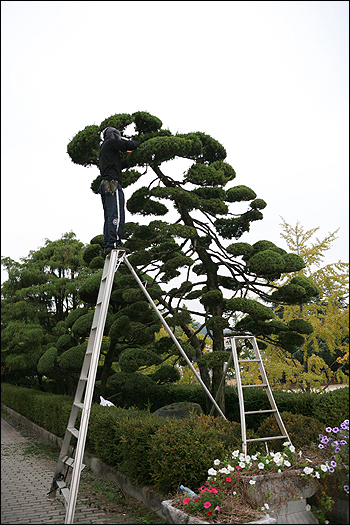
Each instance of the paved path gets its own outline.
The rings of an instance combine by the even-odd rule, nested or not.
[[[56,462],[47,458],[45,459],[37,455],[28,453],[28,445],[35,444],[38,440],[34,437],[26,437],[12,426],[7,420],[1,417],[1,524],[28,524],[33,523],[37,524],[46,523],[60,524],[65,522],[65,508],[63,495],[58,495],[54,501],[46,500],[46,495],[51,485]],[[87,500],[78,494],[74,523],[89,524],[96,524],[107,523],[111,524],[130,523],[140,523],[140,520],[130,518],[126,514],[106,512],[87,505]]]

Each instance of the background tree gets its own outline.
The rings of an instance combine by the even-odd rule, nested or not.
[[[310,278],[318,286],[319,296],[303,304],[277,306],[275,310],[276,316],[285,323],[297,323],[301,325],[306,321],[313,326],[313,331],[308,334],[308,325],[306,325],[305,342],[295,350],[278,349],[274,346],[269,345],[265,352],[265,359],[268,372],[271,377],[275,378],[275,385],[281,384],[285,389],[286,384],[297,386],[304,390],[308,390],[321,387],[326,388],[332,380],[348,384],[349,335],[348,274],[348,263],[339,262],[325,265],[322,264],[325,252],[329,250],[336,237],[336,231],[321,239],[314,237],[319,228],[315,228],[305,231],[298,221],[293,227],[282,218],[282,230],[281,237],[285,239],[289,249],[304,259],[306,267],[296,274]],[[286,284],[290,283],[290,277],[282,274],[282,280]]]
[[[41,384],[43,370],[38,371],[37,366],[40,359],[53,345],[65,331],[64,326],[64,320],[70,311],[81,304],[78,298],[78,289],[85,270],[81,269],[82,263],[83,243],[77,240],[74,233],[70,232],[63,235],[61,239],[57,241],[45,240],[45,246],[35,251],[31,251],[28,257],[22,259],[20,264],[6,257],[2,258],[2,264],[7,268],[9,279],[2,284],[2,318],[1,322],[2,334],[1,352],[2,374],[2,379],[14,382],[19,382],[32,385],[37,383]]]
[[[98,125],[87,126],[70,141],[67,150],[73,162],[85,166],[98,165],[100,133],[107,126],[113,126],[123,132],[127,129],[133,139],[142,141],[141,147],[126,156],[129,168],[125,171],[123,186],[127,187],[143,178],[143,186],[137,188],[127,202],[127,209],[131,214],[149,218],[146,225],[130,222],[125,227],[125,246],[132,250],[130,261],[140,274],[150,274],[155,282],[167,289],[158,300],[164,314],[173,326],[180,326],[192,347],[191,354],[196,356],[202,379],[217,399],[221,409],[225,410],[224,390],[220,388],[223,371],[223,362],[228,361],[224,346],[223,329],[229,327],[237,331],[250,332],[264,339],[265,335],[276,334],[276,343],[284,348],[298,347],[304,340],[297,326],[276,321],[272,308],[263,303],[300,304],[318,295],[317,287],[306,276],[295,276],[290,285],[279,287],[276,283],[282,274],[300,271],[306,265],[298,254],[288,253],[265,239],[252,245],[237,241],[244,233],[249,232],[251,223],[264,217],[261,211],[267,204],[253,190],[244,185],[232,186],[237,173],[225,160],[227,151],[219,142],[203,132],[179,133],[174,134],[163,128],[160,119],[145,112],[137,112],[132,114],[118,114],[110,116]],[[183,173],[171,174],[166,163],[176,158],[188,159],[188,169]],[[204,353],[204,340],[197,336],[202,329],[213,340],[213,354],[207,362]],[[191,327],[191,315],[201,319],[200,331]],[[97,194],[100,181],[99,175],[92,183],[91,188]],[[237,313],[246,315],[239,323],[235,322]],[[168,214],[168,221],[156,219]],[[254,299],[247,298],[248,293],[253,294]],[[190,308],[187,304],[198,304]],[[243,203],[245,210],[240,212]]]

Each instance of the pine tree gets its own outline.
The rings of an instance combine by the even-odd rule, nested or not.
[[[305,276],[296,276],[289,285],[280,287],[277,283],[282,274],[300,271],[305,265],[301,257],[293,253],[288,253],[268,240],[261,240],[251,245],[245,242],[237,242],[250,228],[252,223],[263,218],[262,211],[267,203],[246,185],[232,185],[237,173],[226,161],[226,149],[216,140],[204,132],[174,133],[164,128],[160,119],[144,111],[131,114],[118,114],[110,116],[98,125],[91,125],[78,132],[68,144],[67,151],[73,162],[85,166],[97,166],[102,130],[107,126],[114,126],[122,132],[133,127],[131,138],[143,142],[138,148],[126,156],[129,169],[124,172],[124,188],[138,181],[144,185],[137,188],[127,202],[127,209],[131,214],[149,218],[147,224],[127,223],[124,234],[125,246],[133,251],[129,260],[141,275],[147,272],[164,290],[157,303],[173,327],[180,326],[187,337],[197,361],[202,379],[217,400],[221,410],[225,410],[224,390],[220,388],[224,362],[228,360],[224,345],[223,329],[229,328],[241,333],[252,333],[261,337],[277,334],[276,343],[285,348],[295,348],[304,341],[298,330],[275,319],[273,309],[263,303],[300,304],[319,294],[315,284]],[[183,173],[171,174],[167,163],[177,158],[187,159],[189,168]],[[212,339],[213,355],[205,356],[203,339],[197,336],[201,329]],[[202,320],[199,332],[190,326],[193,315]],[[100,181],[99,175],[91,183],[92,192],[97,193]],[[253,294],[254,299],[248,298],[248,293]]]

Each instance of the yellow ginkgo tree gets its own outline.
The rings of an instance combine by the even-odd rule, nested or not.
[[[338,230],[328,234],[324,239],[314,238],[319,227],[305,231],[298,221],[295,226],[291,226],[282,218],[282,230],[281,237],[285,240],[289,250],[302,258],[306,266],[292,275],[281,276],[287,286],[295,276],[304,276],[309,278],[316,284],[320,294],[304,304],[276,305],[275,312],[277,318],[285,324],[296,323],[305,323],[305,332],[298,331],[303,334],[304,342],[296,352],[270,344],[264,349],[264,362],[268,376],[274,387],[289,388],[297,387],[305,391],[325,389],[332,381],[349,384],[348,367],[349,349],[348,263],[340,262],[323,265],[324,253],[329,250],[336,237]],[[309,323],[313,329],[307,329]]]

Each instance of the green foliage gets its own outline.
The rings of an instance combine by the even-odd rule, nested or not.
[[[85,166],[98,165],[99,149],[101,138],[100,140],[99,128],[96,124],[95,125],[87,126],[74,137],[67,146],[67,152],[73,162]]]
[[[109,377],[107,383],[105,393],[106,398],[117,395],[114,402],[123,407],[137,406],[141,409],[145,409],[149,404],[154,405],[157,401],[160,387],[148,376],[137,372],[130,373],[122,372],[116,372]]]
[[[119,363],[121,371],[129,373],[135,372],[141,367],[148,367],[154,364],[160,364],[161,360],[159,356],[150,350],[146,349],[134,348],[128,348],[122,352],[119,358]]]
[[[240,185],[229,189],[226,193],[226,200],[230,202],[250,201],[256,198],[256,193],[252,190],[246,186],[242,185]]]
[[[158,384],[161,385],[168,383],[175,383],[180,380],[181,376],[179,371],[176,367],[166,364],[160,367],[157,371],[149,376],[150,378]]]
[[[73,328],[72,327],[78,318],[88,313],[88,308],[86,307],[82,307],[84,308],[79,308],[71,311],[68,315],[65,321],[65,325],[67,329]]]
[[[235,298],[231,299],[225,300],[225,309],[233,311],[240,311],[248,314],[253,317],[261,320],[268,319],[273,319],[275,316],[272,310],[265,306],[254,300],[249,299],[245,298]]]
[[[87,343],[85,342],[80,345],[75,346],[70,348],[61,354],[57,359],[60,369],[63,373],[67,372],[72,373],[79,373],[82,367],[87,347]]]
[[[89,265],[93,259],[101,255],[101,248],[100,244],[94,243],[96,244],[90,244],[85,248],[83,256],[83,260],[85,261],[86,265]]]
[[[344,421],[345,419],[349,419],[349,387],[343,387],[318,396],[314,408],[313,417],[315,417],[327,426],[338,426],[340,422]]]
[[[37,369],[40,375],[41,374],[50,376],[57,368],[58,370],[58,364],[57,360],[58,352],[57,348],[51,347],[42,355],[38,362]]]
[[[227,248],[227,252],[234,256],[243,256],[247,259],[248,258],[252,255],[254,250],[252,246],[248,243],[238,242],[239,243],[234,243],[228,246]]]
[[[313,282],[312,280],[304,276],[300,275],[292,278],[288,284],[282,286],[271,294],[271,298],[276,301],[282,301],[288,304],[293,304],[302,303],[306,301],[311,299],[312,297],[316,297],[319,293],[317,286]]]
[[[175,420],[165,417],[165,423],[155,432],[151,438],[149,454],[152,480],[160,491],[164,493],[176,490],[181,483],[187,486],[196,486],[206,480],[208,467],[215,459],[224,457],[225,453],[239,446],[241,438],[239,424],[231,423],[222,419],[216,419],[212,417],[202,415],[191,419]]]
[[[311,334],[314,330],[313,326],[307,321],[303,319],[293,319],[289,321],[288,325],[290,329],[299,333],[300,334]]]
[[[305,446],[310,446],[310,443],[314,442],[314,443],[318,442],[318,436],[324,429],[323,423],[313,417],[310,417],[298,414],[293,414],[289,412],[279,412],[287,431],[293,445],[298,449]],[[281,432],[277,424],[275,416],[273,415],[268,417],[260,427],[257,433],[258,437],[273,436],[281,435]],[[283,440],[273,440],[273,448],[275,452],[283,450]]]
[[[75,337],[79,338],[83,338],[88,337],[92,323],[92,322],[94,315],[94,311],[90,311],[84,315],[81,316],[77,319],[72,327],[72,332],[74,336]]]

